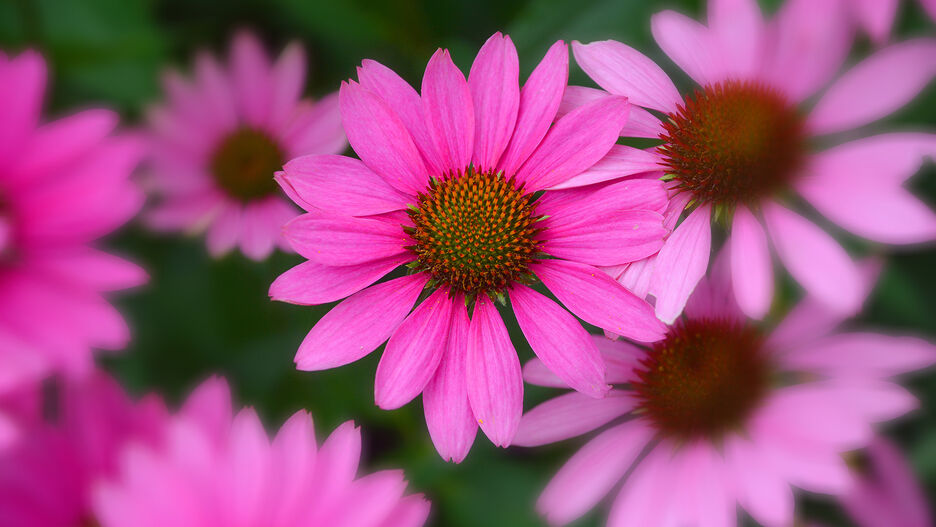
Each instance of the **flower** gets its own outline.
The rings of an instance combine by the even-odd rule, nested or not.
[[[655,257],[636,266],[613,269],[616,277],[637,293],[654,295],[657,315],[668,323],[676,319],[708,265],[711,246],[710,219],[728,225],[734,295],[745,314],[762,318],[772,305],[774,282],[768,238],[783,265],[807,292],[833,309],[852,314],[860,302],[860,273],[846,251],[823,229],[783,205],[793,190],[821,214],[852,233],[875,242],[900,245],[936,239],[936,215],[902,186],[926,158],[936,154],[936,135],[923,133],[890,133],[858,139],[817,152],[809,146],[835,133],[852,130],[892,113],[923,89],[936,72],[936,38],[915,39],[883,48],[847,71],[808,108],[802,103],[828,83],[848,54],[851,31],[835,0],[793,0],[784,3],[777,17],[765,23],[754,0],[711,0],[707,27],[670,10],[654,15],[651,28],[658,44],[700,87],[683,97],[659,66],[635,50],[614,40],[572,45],[580,67],[607,92],[629,97],[634,107],[623,136],[660,138],[664,144],[646,151],[619,145],[594,170],[565,182],[566,187],[592,184],[636,173],[665,171],[672,195],[666,223],[675,223],[686,208],[688,214]],[[562,108],[567,111],[605,93],[591,88],[569,87]],[[665,114],[662,120],[648,110]]]
[[[119,118],[109,110],[89,109],[52,122],[39,123],[46,78],[46,65],[40,54],[28,50],[15,57],[0,53],[0,394],[19,389],[54,371],[78,376],[92,371],[92,349],[120,350],[129,341],[129,330],[122,316],[104,298],[102,293],[136,286],[146,281],[146,273],[135,265],[92,247],[93,243],[131,219],[142,205],[142,194],[129,178],[141,155],[141,144],[135,137],[113,134]]]
[[[154,229],[195,231],[207,228],[207,246],[212,255],[219,256],[239,245],[243,254],[256,261],[266,258],[277,244],[286,251],[288,247],[281,236],[282,225],[295,216],[295,209],[278,191],[272,176],[286,160],[305,154],[342,153],[347,144],[341,125],[336,94],[331,94],[315,103],[301,97],[305,79],[305,58],[303,48],[295,43],[286,47],[276,62],[271,64],[258,40],[249,33],[241,32],[233,38],[229,65],[226,69],[211,55],[203,53],[195,58],[193,81],[187,81],[176,72],[169,72],[164,79],[168,102],[150,111],[152,163],[151,184],[163,199],[148,214],[147,221]]]
[[[370,527],[419,527],[425,523],[430,504],[420,495],[403,496],[407,485],[400,470],[388,470],[357,477],[362,436],[350,421],[340,426],[317,448],[311,415],[302,410],[291,416],[271,441],[254,411],[248,408],[232,415],[229,389],[223,380],[214,378],[194,391],[181,411],[167,424],[165,448],[134,446],[125,450],[118,477],[99,486],[95,495],[95,516],[102,527],[149,527],[173,525],[195,527],[268,526],[291,527],[345,526]]]
[[[309,212],[286,225],[286,238],[307,261],[279,277],[271,286],[271,298],[298,304],[321,304],[347,297],[314,326],[295,355],[300,370],[322,370],[357,361],[389,339],[376,373],[375,401],[383,409],[399,408],[423,392],[427,426],[441,457],[459,462],[469,451],[478,427],[497,445],[508,446],[522,414],[523,386],[519,361],[494,301],[510,301],[520,327],[536,354],[570,385],[596,398],[607,391],[600,354],[577,319],[530,286],[538,278],[566,307],[585,322],[646,342],[660,338],[665,330],[648,306],[595,267],[639,260],[658,251],[665,231],[661,223],[667,197],[659,181],[628,181],[582,190],[552,191],[553,187],[589,168],[611,149],[628,115],[626,98],[606,96],[553,122],[568,76],[568,51],[563,41],[556,42],[520,90],[517,53],[509,37],[496,33],[480,49],[466,81],[445,50],[438,50],[427,64],[420,95],[392,70],[366,59],[358,71],[360,82],[343,82],[339,95],[342,118],[350,143],[362,161],[340,156],[307,156],[289,162],[277,179],[294,201]],[[376,285],[366,287],[404,264],[409,273]],[[422,292],[432,293],[410,312]]]
[[[870,444],[873,424],[894,418],[916,407],[916,400],[890,378],[936,363],[936,347],[916,338],[834,329],[844,320],[811,297],[804,300],[769,334],[743,317],[727,288],[726,253],[712,278],[702,281],[667,337],[650,348],[596,337],[608,364],[608,382],[626,385],[598,401],[571,392],[534,407],[524,416],[514,443],[526,447],[554,442],[612,424],[575,454],[552,479],[538,500],[538,510],[554,525],[566,524],[590,509],[623,478],[624,483],[611,508],[608,526],[736,526],[736,505],[742,506],[757,522],[769,527],[793,524],[793,486],[815,492],[841,495],[850,491],[853,477],[839,454]],[[564,385],[535,358],[523,370],[527,382],[547,386]]]
[[[874,42],[880,44],[888,40],[897,15],[899,0],[849,0],[846,4],[849,8],[855,23],[865,32],[869,35]],[[936,20],[936,0],[920,0],[919,2],[932,20]]]
[[[905,527],[929,527],[933,525],[932,516],[924,493],[906,462],[895,445],[881,437],[877,437],[869,446],[865,452],[868,463],[865,470],[859,470],[858,484],[854,486],[850,492],[839,499],[849,515],[859,527],[888,527],[894,525]]]
[[[160,444],[166,415],[160,399],[149,397],[137,402],[131,401],[115,381],[102,372],[96,371],[80,379],[64,379],[57,383],[59,393],[47,406],[56,417],[51,420],[43,416],[39,385],[35,385],[20,397],[19,413],[21,428],[17,442],[0,452],[0,523],[6,527],[81,527],[92,518],[91,496],[94,483],[115,473],[120,452],[129,444],[136,442],[153,445]],[[4,409],[10,411],[9,401],[3,401]]]

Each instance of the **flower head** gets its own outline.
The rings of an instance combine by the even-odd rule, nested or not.
[[[895,418],[915,407],[916,400],[890,378],[936,363],[936,348],[920,339],[835,329],[844,320],[811,297],[801,302],[773,331],[765,331],[744,318],[727,287],[724,261],[718,263],[715,276],[700,283],[681,317],[663,340],[648,348],[596,336],[608,366],[608,381],[624,385],[600,401],[569,392],[531,409],[523,418],[514,444],[536,446],[575,436],[611,424],[566,463],[544,490],[537,507],[554,525],[570,522],[598,503],[623,478],[623,487],[613,503],[608,526],[708,525],[735,526],[738,504],[759,522],[769,527],[790,525],[793,520],[793,487],[842,496],[853,488],[854,478],[840,455],[871,443],[874,423]],[[534,358],[523,370],[528,383],[559,387],[565,384]]]
[[[207,53],[196,57],[194,78],[189,82],[173,71],[165,76],[168,101],[150,112],[152,157],[151,182],[162,198],[148,216],[149,225],[162,230],[190,230],[207,229],[207,243],[211,254],[220,255],[239,245],[244,255],[257,260],[267,257],[276,245],[289,250],[281,235],[282,225],[295,216],[294,209],[280,193],[273,177],[288,159],[307,154],[329,154],[343,152],[347,143],[341,127],[336,94],[329,95],[317,102],[301,98],[305,79],[305,55],[300,45],[294,43],[286,48],[275,63],[271,63],[256,38],[248,33],[239,33],[233,39],[229,64],[225,67]]]
[[[288,194],[308,212],[286,226],[286,238],[307,261],[279,277],[270,288],[272,298],[299,304],[322,304],[350,296],[324,316],[306,337],[295,358],[300,370],[322,370],[359,360],[390,338],[376,373],[375,400],[382,409],[398,408],[422,393],[430,435],[443,458],[459,461],[468,453],[478,426],[498,445],[509,445],[522,412],[522,383],[519,361],[495,302],[511,305],[520,327],[537,356],[572,386],[594,398],[607,392],[601,355],[582,326],[571,314],[530,286],[542,282],[569,310],[586,322],[643,341],[657,340],[665,330],[648,304],[621,287],[596,267],[624,264],[651,256],[662,244],[666,193],[660,181],[638,178],[581,190],[554,190],[565,181],[587,171],[612,148],[630,110],[625,97],[601,97],[553,122],[567,83],[568,55],[566,44],[557,41],[520,89],[517,53],[510,38],[495,33],[477,55],[466,81],[445,50],[438,50],[428,62],[420,94],[389,69],[373,61],[363,61],[358,80],[342,84],[339,97],[343,124],[359,160],[337,156],[307,156],[288,162],[278,180]],[[399,267],[407,274],[367,287]]]
[[[88,110],[48,123],[41,122],[41,109],[46,81],[46,64],[36,52],[28,51],[12,58],[0,52],[0,229],[0,394],[30,383],[54,370],[72,375],[88,374],[92,367],[92,349],[119,350],[126,345],[130,333],[122,316],[103,298],[102,293],[139,285],[147,279],[144,271],[134,265],[90,246],[129,220],[142,204],[142,194],[129,178],[139,159],[142,147],[135,138],[113,133],[118,121],[117,115],[107,110]]]
[[[615,41],[572,44],[577,63],[608,93],[627,96],[634,106],[622,136],[657,138],[663,142],[649,151],[617,145],[596,169],[563,182],[569,188],[643,174],[664,174],[672,200],[666,212],[666,224],[676,226],[658,255],[640,263],[608,269],[618,280],[640,295],[653,295],[658,316],[667,323],[675,320],[707,268],[712,247],[711,220],[727,227],[732,266],[732,287],[740,306],[750,317],[763,318],[772,304],[774,284],[770,244],[794,279],[809,293],[833,309],[853,314],[860,302],[860,273],[846,251],[826,232],[788,207],[792,192],[800,194],[815,210],[854,234],[884,244],[908,244],[936,240],[936,215],[902,186],[927,157],[936,156],[936,135],[923,133],[891,133],[860,139],[819,151],[813,146],[829,135],[861,127],[898,109],[924,88],[936,72],[936,39],[922,38],[885,47],[844,73],[811,104],[803,103],[828,84],[847,58],[852,33],[841,3],[834,0],[793,0],[785,2],[774,20],[764,21],[755,0],[710,0],[707,27],[671,10],[657,14],[652,19],[653,35],[663,51],[700,86],[682,95],[661,68],[632,48]],[[561,111],[570,111],[606,93],[589,88],[569,87]]]
[[[198,527],[264,526],[299,527],[339,526],[378,527],[421,527],[429,513],[429,503],[420,495],[403,496],[407,486],[401,470],[390,470],[358,476],[361,441],[360,431],[350,421],[339,427],[318,447],[310,415],[302,410],[293,415],[270,440],[252,408],[232,414],[229,390],[223,381],[212,378],[191,394],[182,411],[167,424],[165,447],[134,446],[125,451],[118,476],[100,486],[95,496],[95,514],[102,527],[141,527],[175,525]]]

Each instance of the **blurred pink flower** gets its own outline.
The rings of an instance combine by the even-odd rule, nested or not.
[[[565,181],[563,187],[587,185],[635,174],[666,172],[672,197],[666,222],[674,225],[685,208],[689,214],[668,238],[660,253],[649,260],[608,271],[638,295],[653,294],[658,317],[672,323],[708,266],[711,249],[711,220],[729,222],[733,291],[743,311],[754,319],[763,317],[772,304],[774,281],[768,237],[785,268],[807,291],[832,309],[853,314],[860,301],[859,271],[845,250],[825,230],[782,205],[793,189],[821,214],[856,235],[884,244],[910,244],[936,239],[936,215],[902,186],[926,158],[936,155],[936,135],[923,133],[891,133],[855,140],[815,153],[809,146],[835,133],[856,129],[892,113],[917,95],[936,73],[936,40],[927,38],[904,42],[881,49],[843,74],[802,114],[801,104],[828,83],[844,62],[851,44],[851,28],[837,0],[791,0],[784,3],[775,19],[764,22],[755,0],[710,0],[708,27],[670,10],[652,18],[652,32],[663,51],[702,87],[683,97],[662,69],[633,48],[613,40],[573,45],[574,56],[582,69],[606,91],[628,97],[634,107],[621,135],[663,139],[662,146],[646,150],[619,145],[590,171]],[[604,91],[581,87],[568,87],[560,114],[607,95]],[[665,113],[663,121],[646,110]]]
[[[889,38],[897,15],[899,0],[845,0],[857,25],[869,35],[873,41],[879,44],[886,42]],[[932,20],[936,20],[936,0],[919,0],[919,4],[926,10]]]
[[[230,62],[227,69],[208,53],[197,55],[193,82],[187,81],[176,72],[170,72],[164,77],[168,101],[150,112],[152,143],[151,184],[162,199],[147,215],[148,224],[159,230],[207,230],[207,246],[212,255],[219,256],[239,245],[243,254],[256,261],[266,258],[276,246],[289,250],[281,234],[282,226],[296,215],[295,209],[279,192],[272,176],[286,160],[307,154],[330,154],[342,152],[348,145],[341,126],[336,93],[314,103],[301,97],[305,84],[305,55],[301,46],[294,43],[285,48],[277,61],[271,64],[261,45],[253,35],[243,32],[234,37],[231,47]]]
[[[792,525],[794,501],[791,485],[814,492],[842,495],[853,490],[853,476],[839,454],[867,445],[872,440],[873,424],[902,415],[917,405],[915,398],[890,379],[896,375],[936,363],[936,347],[918,339],[835,329],[844,320],[810,297],[802,301],[769,335],[747,322],[728,291],[726,265],[716,265],[724,276],[702,281],[667,338],[649,349],[595,336],[608,365],[608,382],[630,385],[597,401],[572,392],[545,402],[525,414],[514,443],[521,446],[541,445],[576,436],[612,423],[571,458],[552,479],[538,501],[538,509],[553,525],[567,524],[593,507],[631,470],[612,506],[608,526],[735,526],[737,504],[765,527]],[[532,384],[561,387],[565,384],[534,358],[524,368],[525,379]]]
[[[270,441],[254,410],[246,408],[233,417],[229,391],[223,380],[212,379],[194,391],[178,416],[172,419],[167,428],[165,448],[131,447],[125,451],[119,477],[98,487],[95,498],[96,517],[102,527],[155,527],[176,526],[199,527],[263,526],[292,527],[419,527],[425,522],[430,504],[420,495],[403,496],[407,486],[401,471],[388,470],[357,477],[361,445],[360,431],[350,421],[340,426],[317,448],[311,417],[303,410],[293,415]]]
[[[117,350],[126,346],[130,332],[122,316],[102,298],[102,293],[139,285],[146,280],[145,272],[135,265],[89,246],[126,222],[140,209],[142,194],[129,177],[139,159],[142,145],[134,138],[112,134],[119,120],[115,113],[105,110],[87,110],[43,125],[39,121],[46,80],[46,64],[38,53],[27,51],[13,58],[0,53],[0,395],[29,383],[51,371],[63,371],[70,375],[87,374],[93,365],[91,348]]]
[[[340,92],[341,116],[351,144],[362,161],[341,156],[309,156],[290,161],[277,179],[294,201],[309,212],[286,226],[286,238],[307,261],[279,277],[270,288],[272,299],[307,305],[328,303],[351,295],[322,318],[302,343],[295,358],[299,370],[324,370],[357,361],[389,339],[376,373],[375,401],[382,409],[397,409],[423,393],[427,425],[441,457],[461,462],[471,447],[478,425],[497,446],[509,445],[522,413],[523,386],[519,360],[493,300],[510,301],[520,327],[536,354],[570,385],[594,398],[607,392],[600,354],[578,321],[556,303],[529,287],[538,278],[571,311],[587,322],[641,341],[656,341],[666,331],[649,306],[595,267],[639,260],[659,250],[665,231],[661,222],[667,196],[660,181],[630,181],[582,190],[548,190],[588,169],[610,150],[627,118],[628,104],[624,97],[605,96],[552,123],[568,79],[568,51],[563,41],[556,42],[520,89],[517,52],[509,37],[496,33],[480,49],[466,81],[446,50],[438,49],[427,65],[420,95],[393,71],[369,59],[358,70],[360,82],[343,83]],[[405,264],[408,274],[368,288],[370,284]],[[432,294],[411,310],[424,291]],[[470,322],[466,305],[475,305]]]
[[[927,500],[912,471],[895,445],[878,436],[867,449],[868,466],[859,472],[858,484],[840,500],[849,515],[859,527],[932,527],[933,523]]]
[[[95,372],[79,380],[67,379],[57,384],[58,393],[51,405],[52,420],[41,415],[40,386],[35,384],[26,396],[31,402],[19,409],[22,427],[17,441],[11,446],[0,451],[0,525],[7,527],[81,527],[91,518],[91,495],[94,483],[115,473],[119,454],[128,443],[139,442],[154,445],[159,444],[166,416],[161,401],[151,397],[137,403],[131,401],[115,381],[102,372]],[[4,409],[9,409],[8,401],[3,401]]]

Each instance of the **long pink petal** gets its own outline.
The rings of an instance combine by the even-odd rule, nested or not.
[[[936,74],[936,39],[924,38],[899,43],[878,51],[845,73],[819,100],[809,115],[808,126],[813,133],[825,134],[852,129],[877,120],[894,112],[919,94]]]
[[[297,42],[292,42],[284,48],[271,70],[271,93],[270,110],[268,121],[271,127],[280,128],[291,118],[304,89],[306,77],[306,57],[305,52],[301,44]]]
[[[834,335],[808,343],[801,344],[780,355],[779,359],[787,368],[811,371],[837,377],[884,378],[927,367],[936,363],[936,347],[921,339],[910,337],[902,337],[870,333],[846,333]]]
[[[638,341],[653,342],[663,338],[667,329],[654,315],[652,307],[646,302],[626,290],[605,273],[596,268],[583,264],[558,260],[545,260],[531,267],[534,273],[559,300],[562,304],[585,322]]]
[[[882,44],[888,40],[898,11],[899,0],[854,0],[851,4],[851,10],[854,14],[858,22],[876,44]]]
[[[292,200],[309,212],[317,210],[334,212],[342,215],[363,216],[383,213],[402,209],[410,198],[394,189],[382,178],[373,172],[358,160],[343,156],[331,155],[319,155],[296,158],[290,161],[284,166],[284,174],[276,178],[280,185],[291,189],[297,199]]]
[[[677,502],[673,490],[679,487],[677,467],[674,468],[672,448],[671,444],[661,444],[656,446],[638,463],[625,482],[612,504],[607,527],[628,527],[640,525],[668,525],[673,513],[673,502]]]
[[[230,62],[231,79],[233,83],[236,99],[238,106],[248,123],[258,127],[263,127],[267,124],[270,114],[273,88],[271,84],[271,65],[261,43],[253,34],[244,31],[235,35],[232,44]]]
[[[633,421],[605,431],[590,441],[570,458],[551,480],[537,502],[537,508],[551,525],[563,525],[575,520],[595,506],[623,477],[652,437],[652,432],[641,421]]]
[[[466,369],[467,363],[469,320],[463,297],[457,296],[454,301],[451,325],[448,342],[442,359],[434,376],[423,391],[423,402],[427,426],[434,445],[439,454],[444,460],[459,463],[466,457],[475,438],[478,426],[471,409],[468,394]]]
[[[269,208],[265,202],[253,202],[247,204],[244,209],[240,245],[242,253],[247,257],[255,261],[260,261],[266,258],[273,250],[275,240],[280,233],[280,228],[272,225],[269,216]]]
[[[381,176],[396,189],[411,195],[424,191],[428,178],[426,168],[409,132],[390,106],[377,95],[356,83],[342,83],[339,93],[339,104],[341,109],[342,121],[350,143],[356,153],[369,168]]]
[[[669,203],[666,190],[662,182],[657,179],[647,178],[626,178],[614,183],[569,189],[551,190],[544,193],[537,202],[537,213],[548,216],[547,220],[551,227],[570,229],[578,225],[595,221],[598,217],[607,215],[608,211],[653,211],[661,214],[665,212]]]
[[[353,294],[370,285],[394,269],[406,263],[410,258],[404,254],[361,264],[337,267],[324,265],[316,262],[306,261],[292,268],[276,278],[270,287],[269,294],[272,300],[301,305],[316,305],[335,301]]]
[[[651,113],[632,103],[627,121],[619,134],[624,137],[640,137],[658,139],[663,130],[661,121]],[[556,116],[559,119],[577,108],[611,95],[603,90],[578,86],[567,86]]]
[[[475,136],[475,117],[471,92],[463,74],[452,61],[448,50],[439,49],[432,57],[427,65],[422,84],[421,93],[429,133],[432,138],[441,157],[443,171],[447,173],[459,173],[466,170],[471,160]]]
[[[765,233],[759,222],[745,206],[738,206],[734,215],[730,245],[731,271],[733,290],[739,306],[748,316],[757,319],[762,319],[769,309],[773,296],[774,284],[769,250]]]
[[[4,64],[4,85],[0,90],[0,112],[4,117],[0,125],[0,161],[7,162],[13,156],[18,156],[23,141],[28,138],[38,122],[45,89],[47,70],[45,62],[39,53],[29,49]]]
[[[630,105],[625,97],[607,97],[593,103],[580,107],[562,118],[551,128],[541,143],[517,173],[518,182],[525,183],[527,192],[555,186],[579,174],[593,165],[606,155],[616,141],[620,130],[627,119]]]
[[[633,410],[636,402],[628,392],[612,390],[603,399],[596,399],[580,393],[572,392],[559,396],[542,403],[525,413],[522,420],[513,444],[528,447],[544,445],[581,435],[596,429]]]
[[[663,70],[650,59],[633,48],[611,39],[584,44],[573,42],[573,54],[580,67],[600,86],[613,94],[625,96],[635,105],[668,113],[675,111],[682,100],[675,86]]]
[[[406,251],[405,246],[409,244],[407,236],[398,224],[367,218],[333,217],[309,213],[298,217],[284,226],[284,234],[294,249],[305,258],[325,265],[338,266],[354,265],[402,254]]]
[[[511,138],[517,119],[520,98],[519,75],[519,61],[515,47],[509,36],[505,36],[498,32],[491,36],[480,50],[469,72],[468,82],[474,105],[475,123],[474,152],[472,158],[473,166],[482,171],[490,171],[495,169]]]
[[[559,376],[570,387],[590,397],[601,398],[611,388],[605,381],[606,368],[598,349],[589,335],[576,319],[550,299],[521,284],[515,284],[510,293],[510,299],[519,325],[532,349],[548,368]]]
[[[624,340],[614,340],[598,335],[590,335],[599,351],[607,369],[606,376],[606,382],[613,385],[627,383],[637,379],[634,370],[645,355],[646,351]],[[568,388],[569,386],[552,371],[538,358],[532,358],[523,367],[523,373],[524,381],[530,384],[549,387]]]
[[[717,55],[722,58],[726,74],[736,78],[751,78],[763,59],[765,30],[763,18],[756,0],[713,0],[708,3],[708,22],[711,33],[711,37],[718,47]]]
[[[434,375],[441,361],[447,346],[453,303],[447,288],[439,288],[416,308],[394,332],[390,338],[377,369],[375,384],[375,403],[381,408],[386,410],[400,408],[419,395]]]
[[[660,251],[664,244],[663,239],[667,232],[662,223],[662,215],[656,212],[643,210],[626,210],[622,211],[611,211],[577,218],[574,224],[558,225],[549,218],[542,223],[546,230],[546,239],[542,246],[544,251],[556,257],[599,266],[606,266],[635,261],[648,257]],[[595,221],[577,221],[588,219]]]
[[[505,326],[492,301],[484,294],[476,299],[474,311],[469,329],[467,374],[468,384],[468,394],[473,414],[485,435],[497,446],[506,447],[510,445],[516,433],[522,413],[523,385],[520,363]]]
[[[557,41],[550,48],[527,80],[520,92],[520,99],[515,128],[509,143],[498,164],[498,171],[502,171],[508,177],[513,176],[540,143],[546,134],[556,115],[568,77],[568,50],[565,42]]]
[[[561,189],[588,185],[643,173],[659,171],[663,169],[660,157],[654,152],[623,145],[614,145],[608,153],[602,159],[586,170],[562,183],[555,185],[552,189]]]
[[[314,103],[307,101],[300,101],[297,105],[289,122],[280,132],[280,138],[290,158],[313,154],[339,154],[346,150],[348,143],[342,124],[340,97],[338,92],[333,92],[323,97]]]
[[[329,311],[312,329],[299,347],[295,359],[298,370],[314,371],[332,368],[353,362],[367,355],[388,339],[408,314],[428,279],[420,273],[399,278],[370,287],[351,296]]]
[[[814,224],[791,211],[775,203],[764,205],[764,217],[775,248],[781,260],[794,278],[812,295],[832,309],[845,313],[855,313],[863,300],[863,281],[857,267],[842,247],[830,236]]]
[[[651,19],[651,28],[654,39],[667,56],[692,78],[697,83],[704,86],[722,80],[724,76],[725,64],[711,32],[706,27],[683,14],[668,10],[653,15]]]
[[[697,208],[673,231],[656,258],[656,265],[649,292],[656,297],[655,311],[658,317],[665,322],[672,323],[682,311],[696,285],[706,272],[710,256],[711,244],[710,207],[706,205]]]

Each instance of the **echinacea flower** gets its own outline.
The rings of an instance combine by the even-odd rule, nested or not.
[[[201,527],[420,527],[429,514],[429,503],[420,495],[404,495],[407,484],[400,470],[387,470],[360,476],[358,469],[361,446],[360,430],[349,422],[340,426],[318,447],[311,417],[305,410],[295,413],[270,440],[255,412],[248,408],[233,415],[228,386],[220,379],[211,379],[194,391],[181,411],[167,423],[165,445],[161,448],[135,444],[124,451],[117,477],[100,485],[95,494],[95,517],[101,527],[157,527],[174,526]]]
[[[139,267],[92,247],[98,239],[114,230],[132,218],[142,205],[142,194],[129,178],[142,153],[138,139],[113,133],[119,117],[108,110],[88,110],[48,123],[41,122],[41,110],[46,81],[46,65],[41,56],[31,50],[11,58],[0,52],[0,394],[25,386],[54,370],[77,376],[92,371],[92,349],[119,350],[126,345],[130,332],[122,316],[101,294],[140,285],[147,277]]]
[[[189,82],[173,71],[164,78],[168,102],[150,111],[152,146],[151,184],[162,198],[146,219],[155,229],[197,231],[207,229],[206,240],[210,253],[218,257],[238,245],[243,254],[256,261],[266,258],[276,246],[289,250],[281,235],[282,226],[296,215],[295,209],[279,191],[273,177],[285,161],[306,154],[336,154],[343,151],[347,144],[341,125],[336,94],[331,94],[316,102],[301,98],[305,83],[305,54],[299,44],[288,45],[275,63],[271,63],[257,39],[249,33],[241,32],[233,38],[228,67],[223,66],[212,56],[204,52],[195,58],[194,79]]]
[[[566,524],[591,509],[623,478],[607,523],[610,527],[735,526],[738,504],[766,527],[792,525],[794,498],[791,486],[815,492],[842,495],[851,490],[854,478],[840,454],[869,445],[875,423],[895,418],[915,407],[917,401],[891,377],[936,363],[936,347],[916,338],[835,329],[843,320],[812,298],[805,299],[774,329],[766,333],[746,319],[735,304],[725,278],[704,279],[665,339],[648,348],[597,337],[608,364],[608,381],[624,385],[597,401],[573,392],[542,403],[525,414],[514,444],[527,446],[542,445],[605,427],[561,468],[539,498],[538,509],[552,525]],[[535,358],[524,367],[525,380],[534,384],[559,387],[564,384]]]
[[[869,35],[873,41],[879,44],[885,42],[889,39],[897,14],[900,0],[845,0],[847,5],[857,25]],[[919,0],[919,4],[925,9],[931,20],[936,21],[936,0]]]
[[[382,409],[397,409],[422,393],[429,433],[443,458],[461,461],[471,447],[478,425],[497,446],[509,445],[522,413],[523,386],[519,360],[494,301],[510,302],[520,327],[536,354],[570,385],[595,398],[607,392],[601,356],[581,324],[561,306],[530,287],[538,279],[573,313],[588,323],[646,342],[660,338],[665,330],[649,306],[595,267],[636,261],[656,252],[662,244],[666,195],[659,181],[630,181],[583,190],[559,191],[549,190],[590,167],[610,150],[627,118],[629,105],[624,97],[606,96],[553,122],[568,79],[568,52],[565,43],[557,41],[521,88],[518,83],[518,55],[509,37],[495,33],[480,50],[466,79],[445,50],[438,50],[428,62],[420,94],[384,65],[366,59],[359,70],[359,82],[343,82],[339,95],[342,118],[350,143],[362,161],[341,156],[309,156],[290,161],[278,180],[294,201],[309,212],[286,225],[285,234],[297,252],[309,260],[279,277],[271,287],[272,298],[299,304],[323,304],[352,295],[327,313],[313,328],[297,351],[296,362],[300,370],[322,370],[357,361],[389,339],[376,373],[375,401]],[[366,287],[402,265],[409,273],[370,287]],[[412,309],[425,290],[429,297]]]
[[[102,372],[96,371],[80,379],[62,379],[56,383],[56,396],[42,404],[39,385],[32,386],[31,403],[17,440],[13,445],[0,451],[0,525],[7,527],[82,527],[93,525],[92,494],[96,482],[115,474],[121,451],[130,443],[158,445],[161,441],[166,414],[160,399],[150,397],[137,402],[132,401],[115,381]]]
[[[754,319],[764,317],[772,303],[774,283],[770,245],[790,274],[807,292],[833,309],[853,314],[860,300],[860,273],[848,254],[831,235],[787,206],[793,191],[825,217],[849,231],[874,242],[899,245],[936,239],[936,215],[902,186],[927,157],[936,156],[936,135],[923,133],[891,133],[862,138],[816,152],[812,145],[832,134],[856,129],[897,110],[925,87],[936,72],[936,39],[922,38],[887,46],[851,68],[809,105],[803,102],[822,88],[841,67],[851,44],[851,29],[836,0],[789,0],[774,19],[764,22],[755,0],[711,0],[708,4],[709,27],[669,10],[652,18],[652,31],[662,50],[700,86],[683,96],[660,67],[634,49],[614,40],[572,45],[580,67],[608,93],[627,96],[635,107],[623,135],[662,139],[661,146],[646,150],[617,145],[599,169],[564,182],[565,187],[593,184],[629,174],[664,171],[673,195],[670,209],[678,217],[684,207],[688,214],[669,237],[658,255],[636,266],[615,269],[615,276],[633,291],[654,296],[657,316],[672,323],[708,267],[712,242],[710,221],[727,225],[733,290],[743,311]],[[562,107],[567,111],[606,93],[592,88],[569,87]]]

